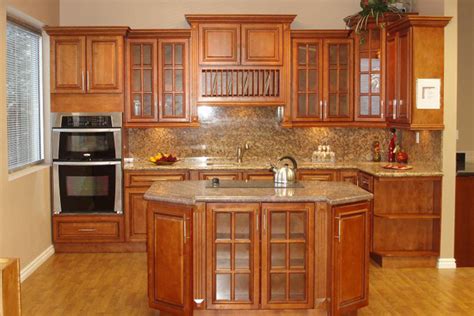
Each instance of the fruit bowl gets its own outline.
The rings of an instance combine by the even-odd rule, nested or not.
[[[177,157],[172,155],[173,154],[166,154],[160,153],[155,156],[150,157],[149,160],[151,162],[157,165],[171,165],[178,161]]]

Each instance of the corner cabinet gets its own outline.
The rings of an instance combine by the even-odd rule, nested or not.
[[[105,27],[101,28],[85,27],[46,27],[46,31],[50,36],[51,90],[51,111],[56,112],[123,112],[124,50],[124,39],[129,29],[125,27]]]
[[[127,40],[126,71],[127,77],[125,116],[125,126],[130,127],[182,127],[197,126],[197,115],[191,104],[190,57],[189,47],[190,31],[171,31],[167,32],[155,31],[132,31]]]

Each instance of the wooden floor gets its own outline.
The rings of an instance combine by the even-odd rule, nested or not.
[[[124,254],[55,254],[22,284],[22,308],[24,316],[77,315],[160,315],[147,307],[146,286],[146,257],[144,253]],[[359,315],[474,315],[474,268],[465,268],[454,270],[420,269],[382,269],[371,265],[370,274],[370,305],[359,311]]]

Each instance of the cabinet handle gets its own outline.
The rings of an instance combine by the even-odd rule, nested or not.
[[[87,88],[88,91],[90,89],[89,84],[89,71],[87,71],[86,74]]]
[[[257,210],[256,215],[256,230],[258,233],[259,229],[259,214]]]
[[[384,119],[385,106],[384,101],[385,100],[381,100],[381,118]]]
[[[323,102],[324,101],[320,100],[320,119],[323,119]]]
[[[184,227],[183,231],[184,243],[186,243],[187,235],[187,231],[186,233],[187,228],[186,221],[186,217],[184,217],[184,223],[183,221]]]
[[[337,236],[334,237],[338,239],[338,242],[341,242],[342,238],[341,224],[342,220],[341,222],[341,217],[336,217],[336,220],[338,220],[338,231]]]
[[[328,114],[327,102],[328,104],[327,100],[324,100],[324,117],[326,120],[328,116],[327,112]]]
[[[93,232],[97,231],[97,229],[91,228],[81,228],[83,229],[78,229],[79,232]]]
[[[397,117],[397,101],[395,98],[393,101],[393,119],[396,119]]]
[[[266,214],[267,210],[264,210],[263,215],[263,232],[266,232]]]
[[[82,80],[82,91],[85,91],[85,83],[84,72],[83,70],[81,74]]]

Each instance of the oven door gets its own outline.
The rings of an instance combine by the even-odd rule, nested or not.
[[[52,135],[53,160],[68,161],[95,160],[112,160],[121,159],[121,128],[69,128],[53,128]]]
[[[53,162],[53,210],[54,214],[65,213],[122,213],[122,173],[120,160],[110,162]]]

